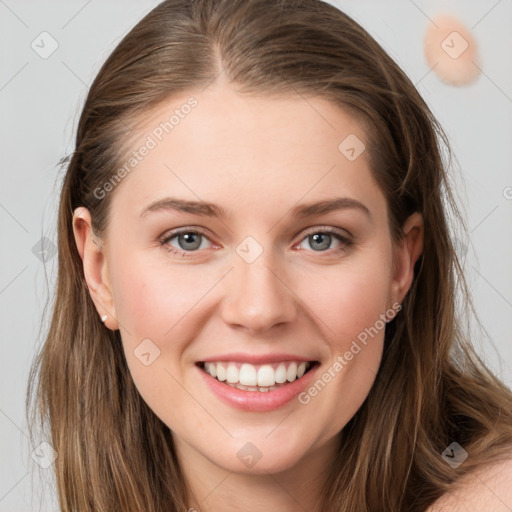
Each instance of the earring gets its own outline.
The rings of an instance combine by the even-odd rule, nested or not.
[[[107,319],[107,315],[103,315],[101,318],[102,323],[106,323],[105,322]]]

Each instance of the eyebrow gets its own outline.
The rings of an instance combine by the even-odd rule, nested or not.
[[[168,197],[152,203],[140,213],[141,218],[152,212],[171,210],[181,212],[189,213],[202,216],[214,217],[219,219],[227,217],[225,210],[221,207],[215,204],[209,202],[184,200],[172,197]],[[290,212],[292,216],[304,218],[319,215],[326,214],[336,210],[355,209],[361,211],[371,218],[372,216],[370,210],[362,203],[352,198],[346,197],[339,197],[327,200],[299,205],[293,208]]]

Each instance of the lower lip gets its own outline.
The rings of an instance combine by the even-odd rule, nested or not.
[[[296,397],[306,388],[310,385],[319,366],[318,363],[300,378],[286,385],[275,390],[263,392],[257,391],[245,391],[234,388],[216,379],[197,366],[196,367],[199,372],[201,377],[213,393],[222,401],[227,404],[236,408],[248,411],[258,411],[258,412],[274,410],[284,406]]]

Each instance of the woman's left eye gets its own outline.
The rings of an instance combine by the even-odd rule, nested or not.
[[[336,253],[347,250],[352,245],[353,241],[348,237],[335,230],[322,228],[322,229],[316,228],[309,231],[303,239],[300,245],[306,241],[309,243],[310,247],[315,247],[320,250],[315,250],[314,252],[332,252]],[[338,246],[334,248],[330,247],[333,240],[338,241]]]
[[[210,239],[205,234],[199,231],[189,229],[187,230],[175,231],[165,235],[160,241],[160,244],[166,248],[170,252],[178,256],[185,257],[190,257],[192,252],[193,253],[200,249],[205,249],[202,241]],[[339,252],[348,249],[353,243],[351,239],[335,230],[322,228],[322,229],[317,228],[306,233],[301,240],[299,247],[307,241],[311,247],[317,246],[314,252]],[[334,248],[330,247],[334,239],[338,242],[338,246]],[[177,246],[171,242],[176,241]]]

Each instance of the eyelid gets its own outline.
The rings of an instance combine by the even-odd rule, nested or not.
[[[345,239],[354,239],[353,235],[348,230],[324,225],[326,226],[314,226],[305,230],[301,231],[303,237],[301,241],[306,237],[312,234],[324,232],[327,233],[332,233],[336,234]]]

